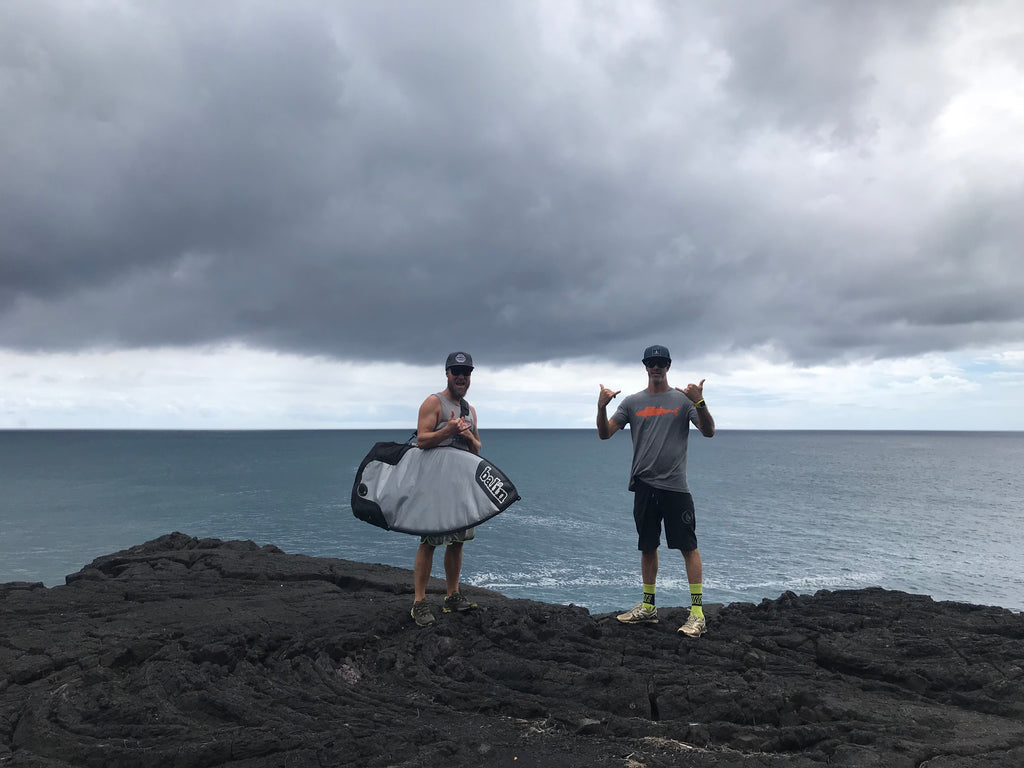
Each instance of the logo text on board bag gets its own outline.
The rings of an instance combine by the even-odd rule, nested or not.
[[[476,483],[486,491],[488,496],[495,500],[495,504],[501,507],[507,503],[511,504],[509,497],[509,480],[497,468],[484,462],[480,462],[476,469]]]
[[[504,487],[504,482],[502,478],[494,473],[495,470],[489,465],[485,465],[479,475],[479,479],[484,488],[492,495],[499,504],[503,503],[508,497],[508,493]]]
[[[514,483],[499,469],[485,459],[481,459],[477,464],[474,476],[476,483],[483,491],[489,501],[494,504],[496,510],[495,514],[502,511],[521,498]],[[477,499],[483,500],[477,495]]]

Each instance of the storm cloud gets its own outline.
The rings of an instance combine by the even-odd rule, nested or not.
[[[597,356],[630,361],[654,339],[676,353],[753,350],[800,364],[924,354],[1024,339],[1024,143],[1024,10],[1014,2],[802,3],[247,2],[33,2],[0,3],[0,346],[22,351],[234,344],[339,359],[436,363],[440,350],[464,347],[498,365]]]

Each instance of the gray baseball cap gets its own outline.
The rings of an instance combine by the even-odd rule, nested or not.
[[[474,367],[472,358],[470,354],[463,352],[452,352],[447,357],[445,365],[445,371],[454,366],[467,366],[471,368]]]
[[[646,363],[649,359],[656,358],[663,358],[671,362],[671,357],[668,348],[660,345],[653,345],[646,348],[643,355],[642,362]]]

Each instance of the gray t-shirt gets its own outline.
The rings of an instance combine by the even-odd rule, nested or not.
[[[697,411],[690,399],[679,390],[671,389],[667,392],[652,394],[645,390],[625,397],[612,417],[622,428],[629,425],[633,446],[633,458],[629,486],[633,491],[636,479],[657,489],[688,492],[686,472],[689,423],[697,424]]]

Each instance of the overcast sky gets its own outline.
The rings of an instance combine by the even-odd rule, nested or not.
[[[647,383],[639,358],[647,343],[667,344],[674,356],[671,384],[700,380],[720,428],[1024,429],[1024,4],[1008,2],[829,2],[363,1],[13,0],[0,3],[0,427],[410,428],[423,396],[444,386],[443,358],[455,348],[472,352],[478,368],[469,394],[484,427],[591,427],[599,383],[633,392]]]

